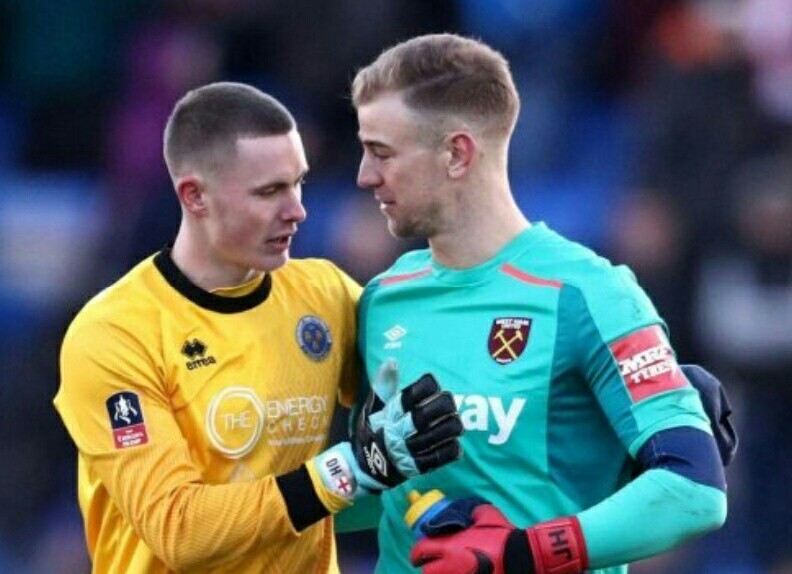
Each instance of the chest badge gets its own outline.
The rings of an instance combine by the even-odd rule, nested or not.
[[[327,356],[332,346],[332,339],[329,327],[321,318],[312,315],[302,316],[298,323],[296,333],[297,342],[303,352],[310,358],[316,361],[321,361]]]
[[[494,318],[488,340],[488,348],[491,358],[497,363],[502,365],[510,363],[518,359],[526,348],[533,319],[521,317]]]

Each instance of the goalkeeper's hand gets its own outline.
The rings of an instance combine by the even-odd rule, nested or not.
[[[479,498],[457,499],[420,526],[424,536],[413,546],[409,560],[425,574],[581,574],[587,566],[587,556],[581,530],[576,518],[568,517],[540,523],[526,530],[517,528],[496,507]]]
[[[453,398],[447,391],[442,391],[432,375],[426,374],[398,393],[398,368],[395,361],[390,360],[380,368],[371,390],[358,416],[351,441],[339,443],[308,462],[309,472],[317,474],[326,490],[348,501],[352,501],[366,494],[377,493],[400,484],[410,477],[428,472],[459,458],[462,451],[458,439],[463,429]]]

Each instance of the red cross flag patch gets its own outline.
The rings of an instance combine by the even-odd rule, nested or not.
[[[678,365],[673,351],[662,329],[655,325],[634,332],[612,343],[610,349],[618,364],[622,379],[634,403],[663,392],[683,387],[688,384]]]

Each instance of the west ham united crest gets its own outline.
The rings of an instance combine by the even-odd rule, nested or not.
[[[319,361],[324,359],[330,351],[332,344],[332,340],[329,328],[325,322],[320,318],[316,316],[303,316],[298,323],[296,335],[298,344],[305,354],[314,360]]]
[[[499,364],[508,364],[520,357],[527,345],[532,322],[531,318],[510,317],[494,319],[488,339],[488,349],[491,357]]]

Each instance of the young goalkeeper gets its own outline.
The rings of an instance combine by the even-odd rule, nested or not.
[[[301,202],[302,182],[308,168],[301,140],[292,115],[276,100],[247,85],[220,83],[193,90],[176,103],[164,133],[165,158],[182,210],[181,226],[173,245],[148,258],[85,305],[68,329],[61,352],[61,386],[54,402],[79,452],[79,502],[94,573],[161,573],[179,570],[232,573],[338,572],[331,514],[361,498],[458,458],[461,427],[451,396],[441,391],[431,375],[415,377],[416,382],[396,391],[397,372],[390,362],[372,380],[375,389],[361,409],[354,440],[326,448],[331,416],[337,402],[350,404],[356,391],[355,310],[360,288],[332,263],[320,260],[289,261],[289,244],[306,214]]]

